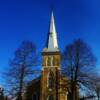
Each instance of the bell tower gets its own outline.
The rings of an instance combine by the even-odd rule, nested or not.
[[[46,48],[43,49],[42,54],[42,69],[41,84],[41,99],[39,100],[58,100],[59,98],[58,90],[59,86],[59,80],[60,70],[59,72],[60,68],[60,52],[58,46],[57,37],[55,25],[53,11],[51,15],[50,28],[48,36],[48,39],[46,44]]]

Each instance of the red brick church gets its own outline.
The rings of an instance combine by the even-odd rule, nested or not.
[[[42,54],[42,67],[41,76],[38,78],[32,81],[29,85],[27,89],[27,100],[68,100],[68,95],[69,91],[67,83],[67,81],[66,77],[65,77],[61,74],[60,61],[61,57],[60,55],[60,51],[58,45],[57,39],[57,35],[55,25],[53,12],[51,16],[50,27],[48,37],[47,44],[45,48],[43,50],[41,54]]]

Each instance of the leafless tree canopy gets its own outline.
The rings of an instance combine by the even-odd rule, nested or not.
[[[90,83],[91,85],[94,79],[95,81],[96,72],[95,68],[96,64],[96,59],[92,52],[91,48],[84,42],[80,39],[79,39],[77,40],[76,40],[71,44],[67,46],[66,47],[62,56],[62,68],[64,69],[63,72],[69,79],[70,80],[69,83],[71,87],[72,100],[79,100],[77,99],[78,97],[78,91],[77,91],[80,87],[81,89],[83,85],[84,86],[88,88],[90,87]]]
[[[16,51],[15,50],[14,58],[9,61],[9,69],[6,73],[6,78],[8,83],[11,88],[10,89],[12,95],[17,96],[18,96],[17,100],[22,100],[22,94],[24,91],[25,87],[27,83],[28,82],[30,81],[30,77],[28,77],[35,74],[35,72],[33,66],[36,67],[37,63],[36,48],[34,44],[32,42],[28,41],[23,41],[22,43]]]

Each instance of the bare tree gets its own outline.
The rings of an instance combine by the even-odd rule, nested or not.
[[[69,82],[71,91],[70,93],[71,97],[70,95],[71,98],[69,99],[74,100],[79,100],[79,87],[80,89],[82,85],[88,87],[89,87],[89,83],[90,84],[93,77],[95,71],[94,68],[95,70],[95,65],[96,61],[95,57],[92,52],[88,45],[84,42],[82,40],[78,39],[79,40],[76,40],[71,44],[67,46],[66,47],[62,56],[63,61],[61,62],[63,62],[62,65],[64,70],[63,71],[64,74],[69,78]]]
[[[4,92],[2,88],[0,88],[0,100],[4,100]]]
[[[98,99],[99,100],[100,100],[100,83],[96,85],[95,90],[96,95]]]
[[[26,85],[31,79],[32,78],[31,76],[35,74],[35,71],[33,66],[36,66],[37,64],[36,48],[34,44],[30,41],[23,41],[21,45],[19,47],[15,52],[14,58],[11,61],[10,59],[9,65],[10,65],[9,69],[6,73],[6,78],[9,85],[9,87],[12,87],[9,89],[11,94],[15,97],[16,97],[16,100],[22,100],[22,96]]]
[[[95,94],[95,97],[99,100],[100,100],[100,76],[98,75],[99,76],[95,76],[95,80],[94,81],[92,80],[91,88],[89,89],[91,89],[91,93]]]

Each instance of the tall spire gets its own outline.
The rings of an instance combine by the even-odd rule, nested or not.
[[[55,25],[53,11],[51,15],[50,27],[49,31],[48,40],[47,47],[48,51],[58,51],[58,48],[57,37]]]

